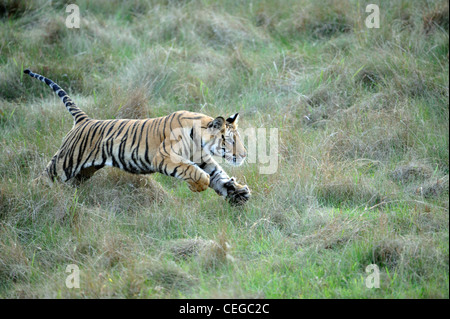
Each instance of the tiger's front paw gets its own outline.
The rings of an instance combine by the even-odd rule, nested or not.
[[[206,190],[207,189],[208,189],[210,181],[210,176],[207,174],[205,173],[201,175],[201,177],[196,181],[189,181],[189,189],[194,192],[201,192]]]
[[[228,182],[224,184],[224,186],[227,190],[227,194],[226,198],[230,204],[234,205],[236,206],[245,204],[249,199],[251,195],[250,188],[246,185],[241,185],[237,183],[234,177],[232,177]]]

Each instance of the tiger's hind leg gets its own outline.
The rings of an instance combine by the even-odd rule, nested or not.
[[[82,168],[78,173],[72,168],[68,168],[64,169],[64,159],[61,155],[59,150],[52,158],[46,167],[38,177],[33,180],[33,185],[46,184],[52,186],[54,181],[61,181],[63,182],[72,181],[76,184],[79,184],[83,182],[92,177],[95,172],[103,167],[99,165],[97,166],[90,166]]]
[[[76,176],[74,176],[73,180],[75,184],[80,184],[84,182],[93,176],[97,170],[101,169],[104,166],[91,166],[81,170]]]

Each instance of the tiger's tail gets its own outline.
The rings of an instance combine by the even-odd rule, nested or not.
[[[23,72],[47,84],[61,99],[67,109],[74,118],[74,123],[76,125],[88,119],[88,115],[78,107],[61,87],[51,80],[41,75],[34,73],[28,69]]]

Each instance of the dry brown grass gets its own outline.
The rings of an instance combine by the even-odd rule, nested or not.
[[[132,174],[113,168],[106,168],[96,173],[89,181],[90,184],[97,188],[108,189],[111,191],[107,192],[100,192],[112,200],[121,194],[125,196],[128,195],[125,192],[129,193],[128,196],[134,197],[134,200],[143,204],[144,205],[155,202],[159,203],[169,199],[169,195],[165,189],[157,182],[152,179],[151,175],[138,175]]]
[[[105,268],[110,268],[122,262],[128,264],[134,250],[132,241],[130,239],[123,235],[118,234],[114,232],[107,232],[104,236],[101,242],[99,249],[102,253],[102,263]]]
[[[197,33],[203,36],[207,44],[216,47],[223,47],[235,48],[240,44],[244,43],[251,46],[256,41],[263,41],[267,37],[257,29],[253,27],[247,20],[236,17],[226,13],[220,13],[208,10],[202,10],[197,13],[195,24]]]
[[[436,8],[427,13],[424,14],[423,19],[423,27],[426,33],[429,33],[435,30],[437,27],[442,28],[448,31],[449,29],[449,6],[448,1],[442,6],[436,6]]]
[[[357,240],[362,234],[368,230],[368,226],[366,223],[347,218],[333,218],[332,220],[328,221],[317,229],[313,234],[302,236],[297,242],[297,244],[303,247],[313,247],[317,250],[322,249],[333,249],[346,244],[348,242]]]
[[[117,109],[116,118],[127,119],[143,119],[152,117],[148,109],[148,104],[149,98],[147,90],[143,87],[139,87],[134,89],[130,89],[125,92],[119,89],[117,93],[113,99],[113,107]]]
[[[26,279],[31,274],[30,261],[23,247],[18,240],[16,235],[7,230],[6,226],[0,224],[0,231],[1,237],[0,244],[0,281],[4,281],[13,280],[14,282]]]
[[[431,179],[416,189],[416,194],[420,195],[426,198],[440,197],[441,195],[448,194],[449,190],[449,175],[447,175],[440,178],[432,179]]]
[[[331,142],[328,146],[330,149],[330,154],[339,159],[353,159],[364,158],[374,160],[384,160],[396,154],[400,154],[406,151],[413,141],[409,138],[411,133],[408,125],[411,121],[402,109],[394,112],[380,110],[376,112],[358,110],[356,106],[341,113],[339,117],[342,121],[339,129],[331,138]],[[349,134],[348,129],[356,124],[357,126],[354,132]],[[354,120],[357,116],[359,119],[357,125]],[[398,124],[400,120],[401,125]]]
[[[403,275],[412,271],[417,276],[424,276],[429,265],[428,263],[432,261],[440,265],[448,265],[448,253],[447,256],[434,246],[434,239],[430,237],[407,236],[407,237],[384,238],[374,242],[372,246],[370,260],[381,267],[387,267],[390,269],[395,269],[399,274]]]
[[[375,183],[370,179],[364,176],[354,168],[351,167],[351,162],[342,162],[338,163],[324,162],[320,169],[321,180],[315,185],[315,193],[319,200],[319,201],[335,205],[339,205],[351,203],[359,205],[371,206],[381,202],[387,195],[382,193],[375,187]]]
[[[185,239],[180,239],[169,242],[169,251],[177,258],[182,258],[184,259],[192,257],[196,259],[204,268],[209,269],[214,268],[225,263],[234,261],[234,257],[230,253],[231,246],[226,240],[222,232],[217,241],[213,240],[206,240],[201,238]]]
[[[0,3],[0,17],[16,17],[24,14],[25,12],[33,7],[33,3],[28,1],[20,0],[2,0]]]
[[[46,43],[51,45],[56,43],[62,40],[62,38],[66,35],[67,31],[67,29],[65,26],[65,21],[62,15],[59,17],[55,17],[54,19],[46,20],[41,22],[45,27],[43,28],[44,32],[43,38],[45,42]]]
[[[399,239],[386,239],[374,244],[372,251],[372,255],[371,257],[373,262],[378,265],[382,266],[395,267],[401,260],[402,254],[405,249],[405,242]]]
[[[299,6],[293,15],[286,21],[280,20],[278,26],[280,30],[286,30],[292,37],[296,34],[307,33],[318,38],[327,37],[331,37],[337,34],[351,32],[354,24],[351,13],[353,12],[350,3],[334,0],[330,0],[319,6]]]
[[[396,168],[392,171],[390,175],[393,180],[403,183],[407,183],[412,181],[423,180],[431,177],[432,171],[431,167],[424,164],[419,164],[411,163],[407,165],[401,165]]]

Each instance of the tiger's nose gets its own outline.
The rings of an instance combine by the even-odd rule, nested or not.
[[[245,151],[241,153],[238,155],[242,158],[245,158],[247,156],[247,152]]]

